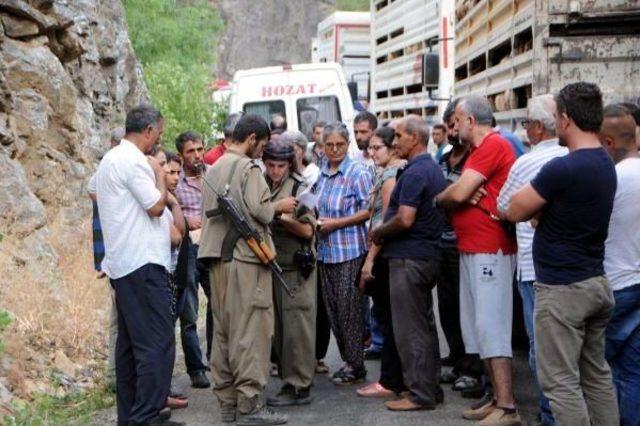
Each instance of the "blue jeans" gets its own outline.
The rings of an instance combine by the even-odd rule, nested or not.
[[[363,299],[363,314],[364,322],[366,333],[370,334],[371,338],[371,342],[369,349],[377,352],[381,352],[383,344],[383,339],[380,327],[374,315],[373,310],[371,306],[371,298],[366,295]]]
[[[529,355],[529,364],[534,376],[535,384],[540,396],[539,401],[542,423],[546,426],[550,426],[555,425],[555,423],[551,410],[549,401],[540,390],[537,377],[536,370],[535,344],[534,337],[534,307],[535,295],[533,281],[518,281],[518,289],[522,300],[523,308],[523,313],[525,324],[526,332],[529,339],[530,348]]]
[[[199,306],[198,297],[198,272],[195,263],[197,260],[197,254],[198,246],[193,244],[190,248],[190,255],[189,262],[192,262],[194,267],[189,269],[190,272],[188,282],[183,285],[178,285],[177,305],[177,309],[180,321],[181,337],[182,346],[184,354],[187,373],[191,376],[198,372],[207,369],[202,359],[202,354],[197,330],[198,310]]]
[[[613,315],[606,330],[606,337],[605,356],[612,370],[613,380],[617,393],[621,421],[621,425],[640,425],[640,386],[640,283],[614,292],[615,306]]]

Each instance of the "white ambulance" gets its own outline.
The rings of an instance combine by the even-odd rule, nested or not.
[[[352,97],[341,67],[335,63],[314,63],[277,66],[237,71],[233,77],[229,109],[230,113],[241,111],[261,115],[268,123],[275,114],[286,117],[288,130],[300,130],[311,141],[314,123],[321,121],[329,123],[340,121],[346,124],[350,134],[350,145],[349,150],[352,154],[358,151],[353,134],[353,126],[354,110]],[[357,91],[354,86],[350,91]]]

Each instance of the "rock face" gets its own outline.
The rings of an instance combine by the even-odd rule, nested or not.
[[[58,222],[71,222],[75,217],[90,216],[84,186],[113,128],[122,125],[126,109],[148,98],[140,67],[134,55],[128,35],[123,7],[120,0],[0,0],[0,232],[5,237],[35,244],[25,253],[52,253],[47,244],[47,228]],[[4,252],[0,244],[0,256],[15,256]],[[28,258],[18,262],[29,262]]]
[[[220,78],[231,79],[235,70],[276,65],[284,63],[305,63],[311,61],[311,38],[316,36],[318,23],[335,10],[335,0],[216,0],[214,1],[225,24],[225,32],[218,45],[217,73]]]

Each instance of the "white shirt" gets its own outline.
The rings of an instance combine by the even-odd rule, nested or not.
[[[317,181],[320,171],[319,167],[315,164],[311,163],[305,167],[305,169],[302,174],[303,177],[308,186],[310,187]]]
[[[90,178],[87,185],[87,190],[89,194],[96,194],[96,176],[97,172],[90,177]]]
[[[640,158],[630,158],[620,162],[616,165],[617,185],[612,214],[610,220],[608,236],[605,245],[605,256],[604,263],[605,271],[614,291],[620,290],[640,283]]]
[[[501,190],[497,202],[498,208],[503,214],[507,210],[511,197],[524,186],[533,180],[543,166],[552,159],[568,154],[568,148],[559,146],[558,139],[549,139],[534,145],[530,152],[524,154],[516,160],[509,173],[507,180]],[[533,263],[532,250],[533,239],[535,230],[529,222],[521,222],[516,224],[516,235],[518,248],[517,257],[517,278],[521,281],[536,281]]]
[[[157,203],[161,196],[155,185],[155,175],[144,154],[132,143],[123,138],[120,145],[110,150],[103,158],[96,173],[97,199],[106,253],[102,265],[103,271],[112,279],[120,278],[149,263],[161,265],[168,269],[170,265],[170,231],[165,220],[160,217],[150,217],[146,211]]]
[[[176,269],[178,260],[180,246],[176,247],[171,247],[171,243],[169,239],[170,247],[170,263],[168,269],[169,273],[174,273]],[[167,227],[169,231],[169,235],[171,235],[170,232],[171,226],[174,222],[174,217],[169,208],[165,208],[165,210],[160,218],[163,223],[163,226]]]

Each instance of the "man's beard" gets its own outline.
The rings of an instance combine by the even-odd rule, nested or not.
[[[356,140],[358,148],[363,151],[367,150],[367,149],[369,145],[369,140],[364,141],[358,140]]]
[[[195,174],[200,174],[204,173],[205,169],[205,164],[201,162],[202,163],[192,164],[187,166],[188,169]]]
[[[459,137],[460,136],[447,135],[447,139],[448,141],[451,145],[456,146],[462,145],[462,143]]]

